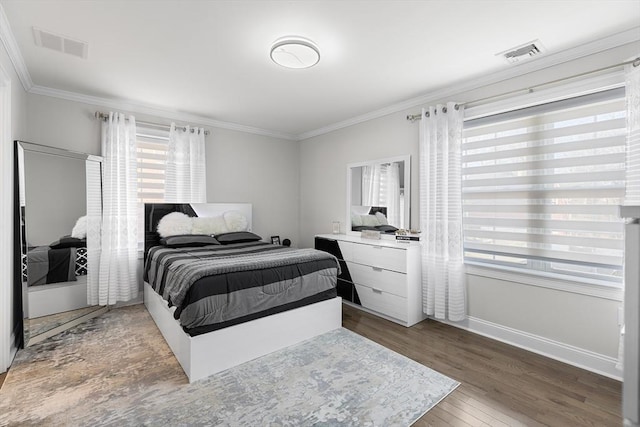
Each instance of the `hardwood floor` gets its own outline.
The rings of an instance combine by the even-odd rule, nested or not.
[[[0,389],[1,389],[4,382],[6,378],[7,373],[6,372],[4,373],[0,373]]]
[[[450,326],[430,320],[424,321],[410,328],[406,328],[343,304],[343,326],[454,379],[462,383],[458,388],[418,421],[414,426],[598,426],[621,426],[621,383],[617,381],[505,344]]]

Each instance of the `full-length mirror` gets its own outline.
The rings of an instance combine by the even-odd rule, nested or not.
[[[20,225],[20,267],[22,272],[20,287],[22,292],[25,346],[38,342],[86,319],[102,308],[95,304],[93,292],[97,287],[98,268],[100,252],[100,229],[102,206],[101,191],[102,161],[100,157],[19,141],[16,146],[18,196],[16,200],[16,219]]]
[[[410,229],[410,175],[410,155],[402,156],[349,164],[347,168],[347,234],[356,234],[364,230],[375,230],[384,235],[393,235],[399,229]]]

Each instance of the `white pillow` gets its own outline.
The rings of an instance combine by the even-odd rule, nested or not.
[[[217,216],[215,217],[201,217],[193,218],[192,221],[193,226],[192,230],[192,234],[213,235],[225,233],[230,231],[227,226],[223,217],[224,216]]]
[[[366,226],[372,226],[374,227],[380,225],[378,218],[374,215],[361,215],[363,225]]]
[[[380,225],[388,225],[388,221],[385,215],[381,212],[376,212],[375,215]]]
[[[86,238],[87,232],[87,220],[86,216],[82,216],[77,220],[75,225],[72,230],[71,235],[71,237],[79,239],[83,239]]]
[[[231,232],[248,231],[248,221],[242,212],[236,211],[228,211],[223,214],[226,225],[229,231]]]
[[[353,213],[351,215],[351,220],[352,226],[362,226],[363,224],[361,216],[357,214]]]
[[[192,234],[192,218],[181,212],[173,212],[164,216],[159,222],[157,226],[157,230],[161,238],[176,235]]]

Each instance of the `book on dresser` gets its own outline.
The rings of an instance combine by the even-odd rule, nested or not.
[[[333,254],[340,261],[341,273],[338,277],[338,295],[343,298],[343,302],[408,327],[427,318],[422,312],[420,243],[413,241],[398,242],[390,239],[375,240],[363,239],[359,236],[328,234],[315,235],[315,248]]]

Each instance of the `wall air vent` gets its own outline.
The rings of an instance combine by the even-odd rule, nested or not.
[[[507,62],[511,63],[515,63],[535,57],[544,52],[544,49],[542,45],[539,40],[536,40],[519,46],[500,53],[496,54],[496,56],[502,56]]]
[[[34,40],[36,45],[74,56],[84,59],[87,59],[88,55],[88,44],[82,41],[48,31],[33,27]]]

